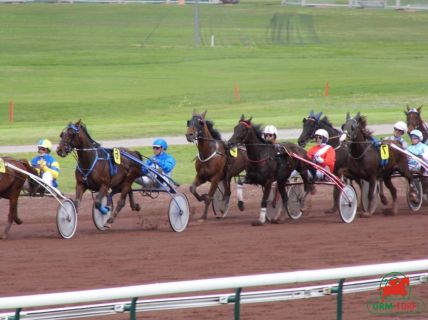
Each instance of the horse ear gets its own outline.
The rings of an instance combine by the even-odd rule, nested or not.
[[[421,110],[423,106],[422,104],[421,106],[417,108],[418,113],[420,114],[421,112]]]
[[[321,112],[319,113],[314,117],[318,120],[316,121],[319,121],[323,113]]]
[[[242,114],[240,120],[241,121],[245,120],[245,118],[244,114]]]
[[[249,123],[251,123],[252,117],[252,115],[248,120]]]
[[[207,111],[207,110],[205,110],[201,115],[201,116],[204,120],[206,115]]]
[[[197,110],[193,109],[192,114],[192,116],[195,116],[196,115],[196,111]]]
[[[76,126],[80,126],[81,122],[81,119],[79,119],[75,124]]]
[[[346,114],[346,121],[350,120],[350,114],[348,111]]]
[[[407,111],[411,110],[410,109],[409,105],[407,103],[406,105]]]
[[[304,123],[308,120],[306,118],[303,118],[302,122]]]
[[[359,119],[361,116],[360,112],[358,112],[354,118],[357,119]]]
[[[309,113],[309,117],[315,117],[314,111],[312,109]]]

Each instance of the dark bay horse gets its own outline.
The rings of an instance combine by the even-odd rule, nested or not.
[[[231,192],[230,187],[231,178],[237,176],[246,168],[247,155],[244,149],[238,148],[236,157],[231,156],[225,142],[221,139],[221,135],[214,127],[212,122],[205,119],[207,111],[200,114],[193,111],[192,118],[187,121],[187,126],[186,137],[187,141],[197,143],[198,153],[195,163],[196,175],[190,189],[191,193],[195,196],[197,200],[205,202],[205,207],[201,219],[206,219],[209,205],[220,181],[223,181],[225,185],[225,201],[229,200]],[[210,188],[208,194],[199,195],[196,188],[207,181],[211,182]],[[242,211],[244,208],[244,204],[238,193],[238,206]],[[238,184],[237,189],[243,186]]]
[[[86,190],[98,192],[95,198],[95,207],[102,213],[108,213],[108,208],[102,206],[102,198],[109,196],[109,190],[111,190],[110,196],[117,193],[122,194],[113,213],[106,226],[109,227],[125,204],[127,194],[129,194],[131,206],[132,210],[139,210],[139,205],[135,204],[131,188],[133,181],[142,175],[141,168],[139,164],[123,156],[120,157],[120,164],[115,164],[113,160],[112,150],[101,147],[101,145],[92,139],[87,130],[85,125],[80,120],[75,123],[69,123],[67,127],[61,132],[59,144],[56,151],[59,156],[65,157],[74,150],[77,154],[77,166],[75,171],[76,183],[76,192],[75,203],[77,209],[81,201],[83,195]],[[119,148],[141,160],[141,154],[136,151],[131,151],[123,148]]]
[[[5,165],[8,163],[22,170],[30,173],[38,176],[38,174],[35,168],[31,167],[30,163],[26,159],[17,160],[10,157],[3,157],[1,158],[5,166],[5,172],[0,174],[0,197],[9,200],[9,212],[6,226],[4,232],[1,236],[2,239],[6,239],[13,223],[22,224],[22,220],[18,216],[18,199],[22,188],[28,177],[30,184],[30,195],[36,190],[36,185],[33,180],[29,178],[26,174],[13,169]]]
[[[394,171],[397,171],[411,183],[413,176],[409,173],[407,156],[392,148],[388,148],[389,158],[382,163],[380,153],[372,137],[372,133],[366,128],[367,123],[366,118],[359,113],[355,116],[351,118],[348,112],[347,114],[346,121],[342,128],[347,137],[349,148],[349,164],[347,170],[345,171],[347,176],[352,179],[363,179],[369,182],[369,207],[368,212],[362,214],[363,217],[368,217],[372,215],[375,209],[374,202],[376,182],[380,177],[386,186],[390,191],[393,201],[392,210],[392,214],[396,214],[398,210],[397,203],[397,190],[392,183],[391,176]],[[396,143],[392,141],[383,141],[379,148],[388,143]],[[386,199],[381,199],[384,203]]]
[[[404,110],[407,120],[408,132],[409,134],[412,130],[417,129],[421,131],[423,135],[423,143],[427,143],[428,139],[428,126],[423,120],[421,116],[422,106],[421,106],[417,108],[411,108],[407,105],[407,110]]]
[[[313,189],[313,185],[309,185],[308,180],[308,168],[306,164],[290,156],[291,153],[295,153],[304,158],[307,158],[306,151],[302,148],[294,144],[286,142],[277,144],[272,144],[265,141],[262,135],[260,125],[255,125],[251,123],[252,118],[246,120],[243,114],[235,127],[233,135],[228,141],[229,145],[234,146],[241,144],[246,146],[248,158],[245,179],[246,183],[261,185],[263,188],[263,195],[261,203],[261,209],[258,221],[253,222],[253,225],[261,225],[265,223],[267,200],[271,190],[272,183],[276,181],[285,209],[288,199],[285,189],[286,183],[293,170],[297,170],[301,175],[305,185],[305,191],[308,192]],[[277,216],[274,221],[278,220]]]
[[[303,119],[303,129],[298,139],[299,146],[304,147],[308,141],[314,138],[316,130],[323,129],[327,131],[329,135],[329,139],[327,143],[335,149],[336,155],[336,160],[333,173],[337,176],[341,176],[341,171],[348,166],[348,152],[347,145],[341,142],[340,139],[342,135],[342,131],[338,129],[334,128],[327,116],[322,117],[322,112],[315,114],[312,110],[307,117]],[[334,194],[333,208],[327,210],[326,213],[334,213],[337,209],[337,201],[339,194],[339,189],[334,187]]]

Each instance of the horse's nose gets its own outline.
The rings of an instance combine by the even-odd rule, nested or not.
[[[301,147],[305,147],[306,144],[305,141],[298,141],[298,145]]]

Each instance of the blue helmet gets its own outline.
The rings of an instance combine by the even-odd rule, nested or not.
[[[163,150],[167,150],[168,146],[166,141],[163,139],[159,138],[155,140],[154,141],[152,144],[153,147],[162,147]]]

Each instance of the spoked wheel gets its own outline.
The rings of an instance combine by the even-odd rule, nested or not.
[[[104,231],[108,229],[105,225],[110,217],[113,210],[113,202],[111,197],[107,196],[106,196],[101,199],[101,204],[103,207],[107,207],[109,209],[107,213],[103,213],[95,207],[95,203],[93,203],[92,210],[92,214],[93,222],[97,229],[101,231]]]
[[[411,211],[414,212],[418,211],[421,207],[423,202],[423,189],[421,181],[419,178],[414,178],[410,184],[408,185],[406,197],[408,206]]]
[[[352,186],[348,185],[345,185],[339,196],[339,203],[338,205],[340,216],[343,222],[347,223],[351,223],[355,218],[357,210],[357,196],[355,190]]]
[[[176,232],[181,232],[185,230],[187,226],[189,219],[189,206],[187,197],[184,194],[178,193],[174,194],[170,194],[172,198],[170,202],[168,214],[169,219],[169,223],[172,229]]]
[[[361,201],[362,209],[365,213],[369,211],[369,194],[368,196],[369,188],[369,182],[365,180],[361,180]],[[376,181],[375,191],[375,195],[373,199],[374,203],[373,205],[374,207],[375,212],[378,204],[379,196],[379,181]]]
[[[73,237],[75,233],[77,226],[77,211],[74,204],[72,200],[68,199],[64,199],[59,205],[57,211],[57,229],[60,236],[65,239],[69,239]]]
[[[214,215],[218,218],[223,218],[227,216],[229,209],[229,204],[230,196],[228,200],[224,198],[225,194],[225,183],[224,181],[220,181],[215,192],[213,196],[212,204],[213,212],[214,210]]]
[[[267,200],[266,215],[266,219],[269,223],[270,222],[277,217],[280,213],[283,207],[283,205],[281,197],[279,192],[278,192],[276,183],[273,183],[271,189],[269,196]]]
[[[296,220],[300,218],[303,214],[303,211],[306,194],[303,185],[299,184],[293,184],[295,185],[291,185],[288,191],[288,195],[287,210],[288,215],[291,219]]]

